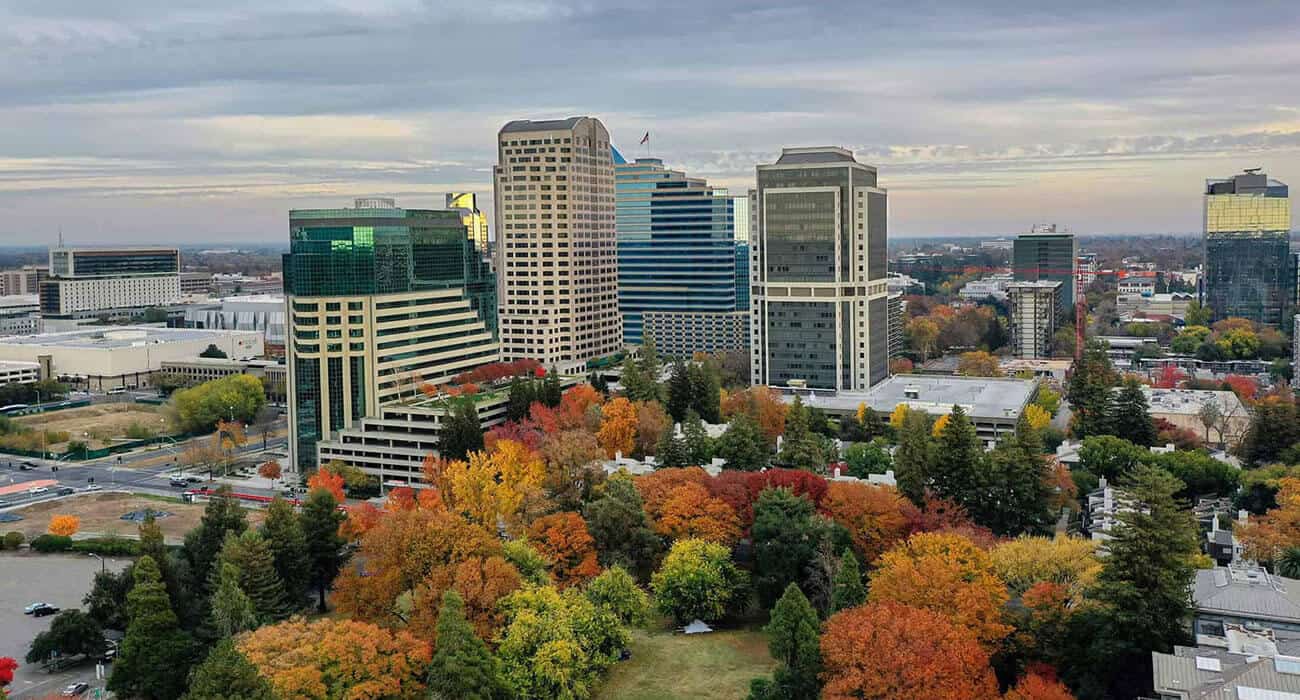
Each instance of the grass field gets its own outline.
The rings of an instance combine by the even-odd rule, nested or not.
[[[105,447],[120,439],[126,439],[127,430],[134,424],[155,434],[170,434],[177,432],[164,412],[153,406],[130,403],[111,403],[58,411],[19,418],[15,422],[34,430],[44,429],[53,432],[67,431],[70,440],[80,440],[87,443],[91,449]],[[63,450],[65,443],[48,446],[55,453]]]
[[[169,512],[174,515],[157,521],[169,543],[177,540],[198,524],[204,510],[205,504],[186,504],[155,497],[118,493],[88,493],[58,500],[40,503],[13,511],[25,519],[0,526],[3,531],[15,530],[23,532],[29,539],[45,532],[53,515],[76,515],[81,519],[80,532],[107,535],[135,536],[139,530],[136,523],[119,519],[122,515],[132,511],[146,509]],[[261,510],[249,509],[245,512],[251,525],[260,523],[265,514]]]
[[[747,695],[751,679],[771,673],[775,665],[767,649],[767,640],[761,631],[745,629],[720,631],[701,635],[684,635],[665,630],[632,630],[631,660],[615,664],[596,696],[599,700],[736,700]]]

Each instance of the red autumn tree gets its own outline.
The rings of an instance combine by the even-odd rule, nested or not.
[[[278,461],[270,460],[260,465],[258,469],[258,473],[261,477],[272,480],[277,480],[281,478],[282,474],[282,468]]]
[[[925,501],[925,507],[921,509],[912,508],[907,511],[909,519],[909,535],[921,532],[946,532],[959,534],[971,540],[981,547],[988,548],[996,544],[997,538],[989,529],[975,523],[966,510],[960,505],[952,501],[927,495]]]
[[[772,468],[764,471],[748,473],[747,477],[752,501],[756,501],[760,493],[767,488],[787,488],[795,494],[807,498],[816,505],[820,503],[826,492],[828,483],[822,476],[800,469],[790,469]]]
[[[604,397],[589,384],[584,383],[575,386],[564,392],[560,404],[557,409],[559,428],[563,430],[568,430],[588,427],[587,419],[589,408],[600,405]]]
[[[10,657],[0,657],[0,686],[11,684],[14,678],[14,673],[18,667],[17,661]]]
[[[560,423],[557,410],[550,408],[539,402],[534,402],[530,405],[529,414],[529,418],[543,434],[548,435],[553,434],[560,431]]]
[[[590,535],[585,522],[579,514],[572,512],[563,512],[542,517],[534,521],[528,531],[528,542],[535,547],[550,564],[550,570],[560,588],[584,583],[597,575],[599,571],[593,539]]]
[[[823,700],[846,700],[868,698],[883,700],[925,699],[932,700],[995,700],[998,696],[996,679],[989,665],[989,655],[970,632],[954,625],[938,613],[893,602],[877,602],[840,612],[826,622],[820,643],[824,668]]]
[[[309,478],[307,484],[309,490],[324,489],[332,494],[337,502],[341,503],[345,500],[344,489],[345,480],[342,476],[322,468],[315,471]]]
[[[737,470],[724,470],[709,480],[707,485],[711,495],[725,502],[736,514],[739,519],[741,529],[747,531],[753,523],[753,512],[752,508],[754,498],[749,489],[748,472]]]
[[[418,637],[436,645],[438,617],[443,594],[453,588],[463,598],[465,618],[473,625],[476,634],[485,641],[491,641],[500,630],[504,622],[504,611],[497,606],[500,600],[521,587],[522,581],[516,568],[500,556],[471,557],[460,562],[438,567],[432,570],[421,585],[414,591],[412,611],[407,628]]]
[[[726,502],[712,496],[704,486],[696,483],[686,483],[677,488],[664,504],[660,518],[653,522],[654,530],[673,540],[684,539],[697,539],[724,544],[732,544],[740,538],[741,532],[740,522],[736,514]]]
[[[1006,693],[1003,700],[1076,700],[1071,692],[1061,683],[1053,678],[1034,672],[1029,672],[1019,680],[1017,684]]]
[[[514,441],[526,446],[530,451],[540,451],[545,435],[529,417],[519,421],[510,421],[493,427],[484,433],[484,447],[486,451],[492,452],[499,441],[506,440]]]
[[[775,444],[776,438],[784,432],[785,418],[788,408],[777,393],[765,386],[754,386],[744,391],[727,395],[721,405],[722,415],[727,418],[739,413],[746,413],[757,422],[769,443],[769,447]]]
[[[892,487],[884,486],[874,486],[859,482],[833,482],[828,485],[826,493],[821,502],[821,511],[848,531],[855,551],[860,560],[869,565],[885,552],[907,537],[909,524],[908,515],[912,504]]]

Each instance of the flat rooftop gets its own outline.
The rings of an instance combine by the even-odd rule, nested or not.
[[[1149,387],[1142,387],[1152,413],[1195,415],[1199,413],[1204,405],[1216,402],[1222,412],[1229,415],[1245,415],[1245,410],[1236,394],[1231,391],[1175,389],[1157,389]]]
[[[72,331],[0,338],[0,345],[87,349],[106,349],[127,348],[143,345],[213,340],[237,333],[260,333],[260,331],[237,331],[210,329],[189,329],[134,326],[112,326],[108,327],[89,327]]]
[[[805,404],[839,412],[855,411],[859,405],[864,403],[875,411],[889,413],[900,403],[935,415],[950,413],[953,405],[960,405],[972,418],[1017,420],[1035,392],[1037,384],[1036,380],[906,374],[892,376],[864,392],[815,392],[803,398]],[[785,396],[787,401],[793,401],[793,396]]]

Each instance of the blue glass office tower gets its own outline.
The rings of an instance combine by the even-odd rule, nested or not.
[[[688,357],[694,353],[746,349],[748,332],[747,298],[743,306],[738,303],[738,288],[748,287],[747,269],[737,245],[734,223],[736,212],[733,198],[700,179],[687,177],[685,173],[667,169],[659,158],[639,158],[629,164],[615,151],[617,252],[619,309],[623,318],[624,342],[639,345],[650,335],[661,355]]]

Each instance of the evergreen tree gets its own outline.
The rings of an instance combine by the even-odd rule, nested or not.
[[[485,643],[477,636],[465,616],[463,599],[454,589],[444,593],[437,621],[437,646],[428,671],[428,687],[436,696],[461,700],[493,700],[507,695],[499,662],[491,653]]]
[[[683,427],[684,446],[686,453],[686,463],[690,465],[702,466],[710,464],[713,456],[713,441],[708,435],[700,415],[692,410],[687,412]]]
[[[483,434],[475,402],[471,396],[455,400],[441,432],[439,443],[439,451],[444,458],[466,460],[468,453],[483,450]]]
[[[287,618],[293,612],[286,595],[284,585],[275,568],[273,554],[267,541],[257,531],[248,531],[239,536],[228,535],[220,556],[221,563],[233,565],[238,576],[239,587],[252,603],[259,624],[270,624]]]
[[[1124,380],[1119,391],[1112,392],[1108,420],[1110,434],[1120,437],[1140,446],[1148,447],[1155,444],[1156,434],[1154,422],[1149,413],[1149,404],[1141,384],[1136,378],[1131,377]]]
[[[671,426],[663,432],[655,449],[656,467],[681,467],[690,465],[686,445],[683,439],[678,435],[675,426]]]
[[[898,490],[920,508],[924,506],[926,489],[929,481],[934,449],[931,438],[930,420],[927,414],[918,410],[908,410],[899,430],[899,443],[894,455],[894,469]]]
[[[1117,375],[1106,353],[1106,346],[1093,342],[1086,347],[1079,361],[1074,364],[1068,382],[1066,396],[1073,412],[1072,430],[1076,438],[1106,434],[1109,427],[1107,411],[1110,406],[1111,391],[1117,382]]]
[[[845,549],[841,560],[839,569],[834,576],[830,610],[832,614],[839,611],[859,606],[866,602],[867,591],[862,578],[858,560],[850,549]]]
[[[204,597],[211,591],[206,587],[211,578],[213,565],[224,543],[227,533],[242,534],[247,528],[247,520],[243,509],[231,495],[231,487],[222,485],[207,503],[200,524],[186,535],[183,549],[185,558],[189,566],[187,589]],[[155,558],[155,566],[159,566]]]
[[[105,570],[94,573],[92,588],[82,600],[88,614],[105,629],[124,630],[127,625],[125,610],[126,598],[133,584],[133,565],[129,564],[120,572],[116,572]]]
[[[547,406],[551,408],[557,407],[561,402],[563,393],[557,369],[552,368],[552,370],[546,374],[540,394],[539,399]]]
[[[620,384],[624,395],[630,400],[635,401],[651,392],[648,386],[648,381],[642,372],[639,364],[636,359],[629,355],[624,359],[620,376]]]
[[[826,459],[821,442],[811,430],[809,423],[809,412],[797,395],[787,412],[778,460],[781,464],[794,468],[809,470],[824,468]]]
[[[185,688],[186,674],[194,660],[196,648],[190,636],[179,629],[177,617],[172,609],[156,562],[149,556],[142,556],[135,564],[133,573],[134,583],[127,597],[128,625],[107,686],[109,690],[122,696],[156,700],[171,700],[179,697]]]
[[[253,603],[240,587],[240,574],[237,566],[227,561],[219,564],[215,569],[218,575],[210,606],[211,612],[210,621],[212,638],[223,639],[257,628],[259,624],[258,616]]]
[[[299,517],[291,503],[277,497],[269,504],[262,530],[263,537],[270,547],[273,555],[275,571],[283,583],[290,608],[296,610],[302,607],[307,594],[308,559],[305,539]]]
[[[1252,408],[1249,426],[1237,449],[1237,453],[1251,465],[1261,465],[1280,461],[1285,451],[1300,440],[1300,415],[1290,391],[1264,397]]]
[[[517,376],[512,378],[509,385],[507,401],[507,420],[514,421],[521,420],[529,415],[531,404],[536,400],[533,379],[521,379]]]
[[[233,640],[227,638],[218,642],[203,662],[192,670],[188,679],[188,688],[183,700],[277,700],[270,684],[260,675],[258,671],[236,648]]]
[[[744,413],[737,413],[730,421],[726,430],[718,440],[715,449],[715,456],[724,459],[726,468],[749,471],[756,471],[767,466],[770,455],[765,438],[755,420]]]
[[[600,564],[605,567],[620,566],[635,574],[642,581],[648,579],[662,547],[662,542],[650,527],[648,518],[644,510],[643,501],[630,476],[621,471],[610,477],[603,486],[603,495],[583,507],[583,516],[598,553]]]
[[[588,379],[589,384],[595,389],[602,394],[608,393],[608,386],[603,374],[598,370],[593,370],[589,376]]]
[[[640,374],[645,382],[644,395],[629,398],[633,400],[662,401],[663,395],[661,383],[662,363],[652,335],[646,335],[643,340],[638,367]]]
[[[345,517],[337,509],[338,504],[331,493],[324,489],[314,489],[309,493],[301,515],[301,521],[308,559],[308,583],[318,591],[318,611],[326,612],[325,594],[347,558],[344,549],[346,542],[339,534],[339,527]]]
[[[986,480],[985,457],[975,427],[959,405],[954,405],[939,433],[931,465],[930,475],[933,490],[938,497],[946,498],[967,506],[978,499]]]
[[[201,591],[192,591],[182,579],[181,568],[165,544],[163,532],[154,515],[150,511],[138,529],[140,555],[147,555],[153,558],[159,569],[174,609],[181,621],[182,626],[188,629],[193,627],[200,621],[196,616],[200,614],[201,607],[195,599],[195,595],[201,595]]]
[[[688,368],[687,375],[691,395],[690,408],[700,415],[703,420],[712,423],[720,422],[721,380],[717,369],[710,364],[704,363],[691,363]]]
[[[40,633],[33,640],[25,659],[28,664],[44,662],[56,654],[67,657],[81,655],[96,657],[103,653],[105,645],[103,629],[90,615],[74,609],[61,611],[53,620],[48,630]]]
[[[667,401],[666,410],[673,420],[679,422],[684,420],[687,411],[692,409],[694,397],[690,374],[687,363],[680,360],[673,363],[670,371],[670,375],[667,386]]]
[[[1180,506],[1174,496],[1184,485],[1162,469],[1142,464],[1121,485],[1122,490],[1137,506],[1119,510],[1119,525],[1110,532],[1114,536],[1107,544],[1108,552],[1091,597],[1098,605],[1072,616],[1070,638],[1078,647],[1063,656],[1067,661],[1066,675],[1080,691],[1080,697],[1135,697],[1148,692],[1151,679],[1150,652],[1171,653],[1175,644],[1189,643],[1188,625],[1192,614],[1189,587],[1196,570],[1192,560],[1198,552],[1198,530],[1190,511]]]
[[[978,523],[989,528],[998,535],[1011,536],[1044,532],[1053,524],[1054,516],[1050,511],[1051,490],[1041,437],[1023,416],[1018,423],[1016,431],[1003,439],[988,458],[990,474],[986,487],[977,497],[963,504]]]
[[[820,520],[815,519],[812,501],[783,488],[767,488],[761,492],[753,508],[754,518],[751,533],[754,562],[754,582],[760,605],[770,607],[788,586],[802,581],[826,532]]]
[[[764,629],[769,639],[769,651],[779,664],[770,683],[758,682],[751,686],[751,700],[796,700],[818,697],[821,689],[818,679],[822,665],[819,644],[819,621],[814,609],[797,585],[791,583],[772,609],[769,623]]]

